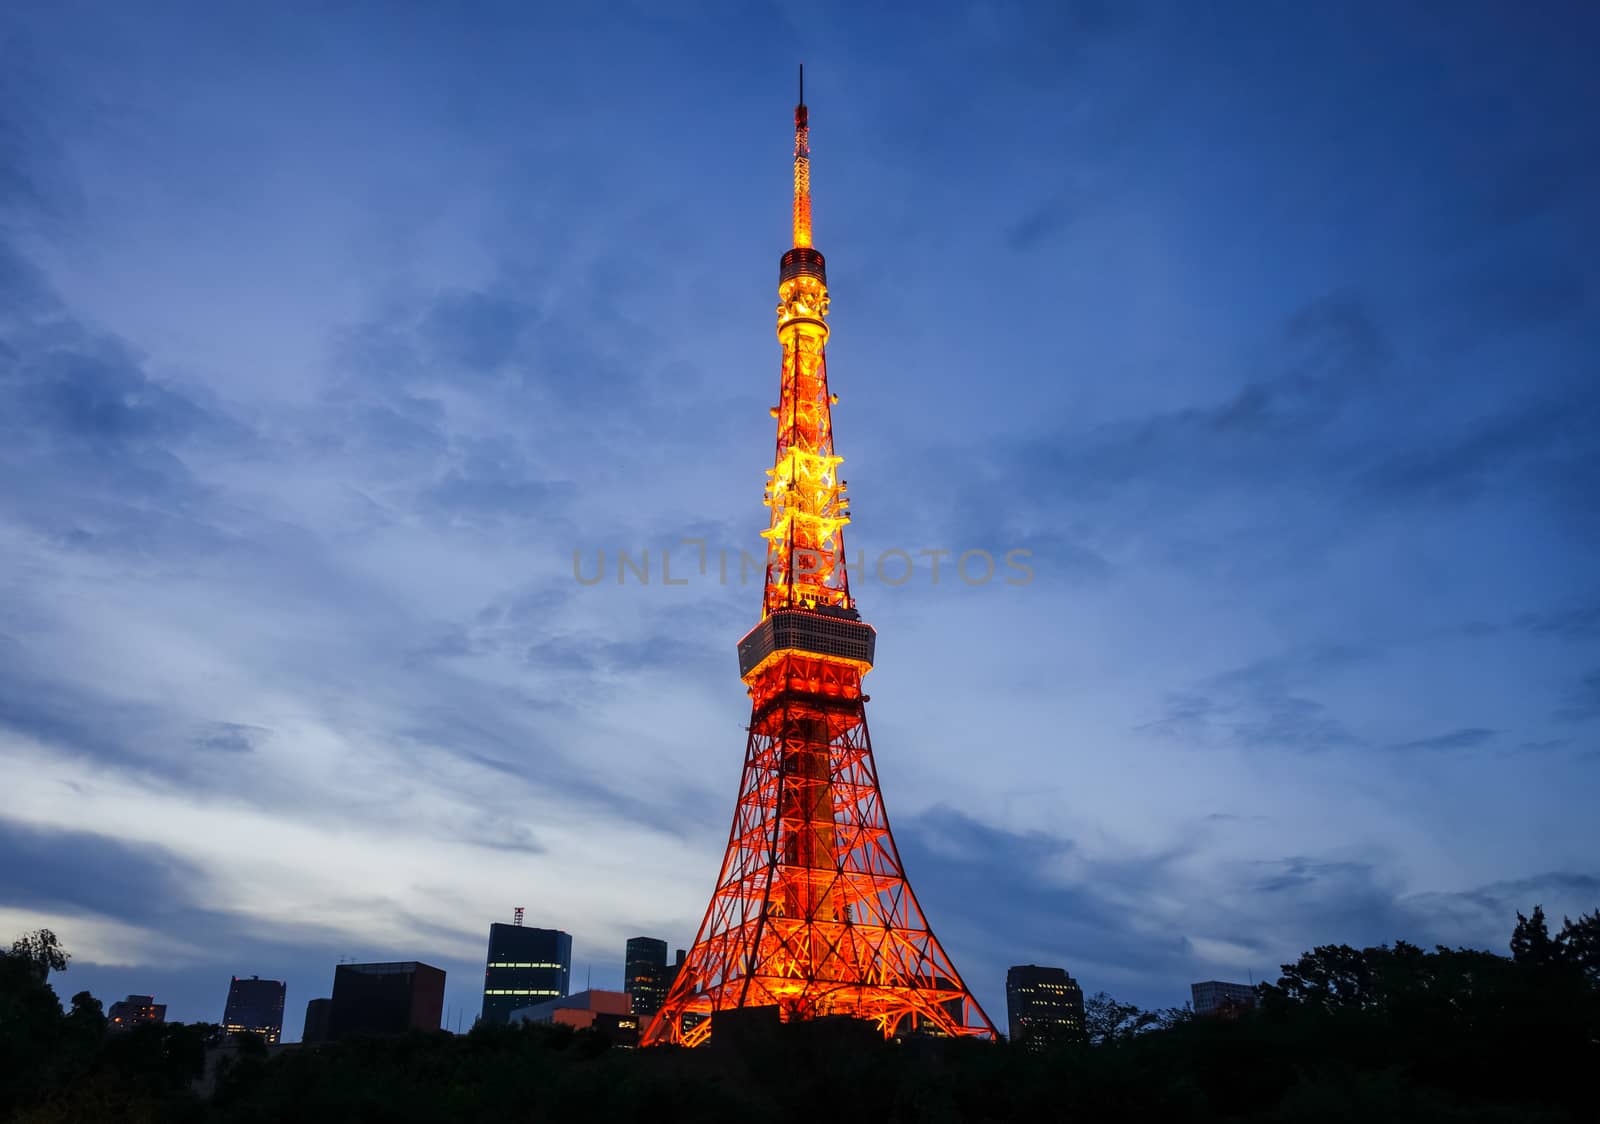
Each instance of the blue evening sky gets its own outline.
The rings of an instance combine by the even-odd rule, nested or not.
[[[218,1019],[230,974],[287,978],[289,1039],[341,959],[424,959],[450,971],[447,1020],[476,1013],[487,924],[518,907],[575,937],[574,985],[619,986],[624,939],[643,932],[686,947],[706,906],[732,812],[748,713],[733,644],[756,619],[760,589],[738,582],[738,551],[758,552],[777,378],[775,266],[787,244],[794,64],[807,63],[817,242],[830,261],[837,435],[854,501],[855,592],[880,637],[869,712],[887,804],[914,887],[957,965],[998,1022],[1008,963],[1062,964],[1086,987],[1151,1005],[1183,1003],[1192,980],[1261,978],[1314,943],[1407,940],[1503,948],[1517,908],[1574,913],[1600,905],[1600,354],[1597,9],[1581,3],[1103,3],[1023,4],[11,4],[0,31],[0,933],[51,925],[77,957],[58,991],[153,992],[175,1019]],[[1032,582],[966,584],[920,551],[1028,551]],[[897,550],[917,559],[911,581],[879,581],[874,561]],[[650,583],[615,581],[622,551],[651,553]]]

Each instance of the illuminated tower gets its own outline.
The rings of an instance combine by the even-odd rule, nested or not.
[[[995,1037],[995,1032],[927,924],[904,873],[881,797],[865,715],[861,679],[872,666],[876,632],[861,619],[849,590],[842,534],[849,517],[834,447],[825,356],[828,304],[824,257],[812,247],[808,122],[802,94],[795,113],[793,247],[781,257],[777,327],[782,354],[776,449],[764,499],[771,510],[761,620],[738,644],[741,676],[753,701],[743,773],[725,858],[696,942],[641,1044],[701,1044],[714,1032],[717,1013],[737,1008],[775,1007],[783,1020],[845,1015],[871,1020],[888,1036],[912,1034]]]

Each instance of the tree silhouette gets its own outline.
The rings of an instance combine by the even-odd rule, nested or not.
[[[107,1022],[102,1002],[87,991],[80,991],[71,998],[71,1008],[68,1020],[94,1029],[97,1033],[104,1030]]]
[[[50,970],[65,971],[71,957],[61,946],[56,934],[48,928],[41,928],[18,937],[13,943],[10,955],[32,964],[42,980],[47,978]]]
[[[1536,905],[1530,916],[1526,917],[1518,911],[1516,924],[1510,943],[1513,960],[1519,964],[1542,967],[1556,963],[1561,959],[1562,947],[1550,937],[1545,916],[1541,905]]]
[[[1126,1040],[1160,1023],[1162,1017],[1158,1013],[1143,1010],[1134,1004],[1119,1002],[1103,991],[1086,999],[1084,1006],[1086,1040],[1095,1045]]]
[[[1362,1008],[1372,1005],[1375,993],[1374,972],[1368,950],[1362,951],[1347,945],[1324,945],[1306,953],[1295,963],[1282,965],[1283,974],[1276,985],[1263,988],[1268,1002],[1278,1001],[1330,1010],[1341,1008]]]
[[[1563,948],[1565,958],[1583,972],[1592,986],[1600,986],[1600,908],[1588,914],[1581,914],[1577,922],[1564,917],[1562,930],[1556,939]]]
[[[1445,1124],[1571,1124],[1596,1118],[1592,1073],[1600,1072],[1600,910],[1567,919],[1554,935],[1541,908],[1518,918],[1509,956],[1476,949],[1325,945],[1309,950],[1261,990],[1262,1003],[1225,1018],[1193,1018],[1184,1008],[1150,1012],[1100,992],[1084,1002],[1091,1047],[1065,1043],[1044,1053],[927,1037],[887,1044],[872,1028],[853,1023],[785,1022],[746,1040],[731,1035],[702,1050],[614,1050],[603,1034],[546,1026],[480,1028],[467,1035],[413,1033],[270,1051],[255,1038],[238,1044],[231,1059],[212,1059],[209,1081],[198,1086],[215,1026],[154,1023],[108,1036],[99,1002],[85,991],[73,996],[67,1014],[31,955],[0,955],[0,1120],[37,1124],[100,1120],[219,1124],[314,1119],[430,1124],[440,1120],[515,1124],[581,1118],[659,1123],[732,1119],[810,1120],[844,1093],[855,1117],[892,1124],[971,1120],[993,1122],[1112,1117],[1212,1124],[1324,1124],[1338,1120],[1410,1120]]]

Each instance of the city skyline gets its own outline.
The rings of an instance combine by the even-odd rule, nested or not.
[[[0,472],[0,760],[13,790],[0,817],[0,925],[55,929],[76,958],[58,988],[156,996],[175,1021],[215,1021],[219,979],[257,974],[287,983],[286,1042],[341,960],[426,962],[448,971],[444,1011],[477,1010],[486,926],[527,901],[529,923],[573,934],[572,986],[618,987],[630,935],[689,946],[724,842],[747,702],[732,671],[760,586],[709,580],[691,546],[758,552],[774,378],[769,269],[787,241],[787,116],[798,55],[818,121],[816,206],[839,308],[828,358],[865,555],[1028,551],[1028,584],[865,580],[856,592],[879,635],[873,743],[909,879],[983,1006],[1002,1011],[1007,965],[1063,964],[1088,992],[1167,1007],[1199,980],[1270,977],[1313,942],[1500,945],[1515,909],[1580,914],[1600,898],[1600,832],[1585,804],[1600,777],[1600,588],[1594,563],[1600,459],[1592,199],[1600,162],[1581,142],[1593,89],[1579,7],[1508,34],[1488,5],[1461,5],[1444,24],[1417,12],[965,7],[913,25],[842,8],[822,38],[765,9],[705,22],[676,11],[610,30],[488,3],[459,12],[142,13],[19,7],[0,23]],[[578,580],[574,555],[681,550],[686,584]]]

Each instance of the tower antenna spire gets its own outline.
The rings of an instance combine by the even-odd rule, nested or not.
[[[794,191],[793,218],[793,246],[799,248],[812,247],[811,208],[809,170],[809,141],[808,112],[804,99],[803,62],[800,66],[799,92],[800,98],[795,109]]]

